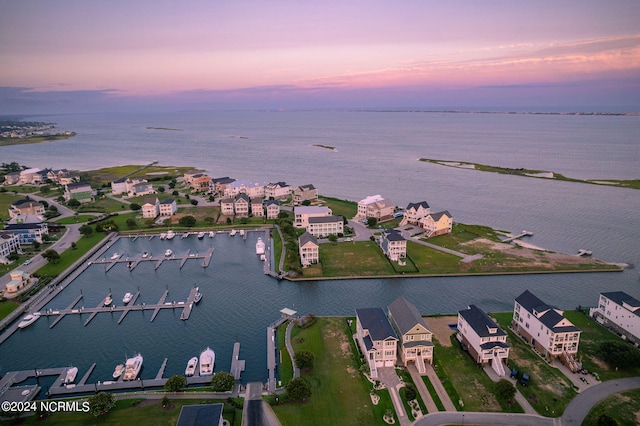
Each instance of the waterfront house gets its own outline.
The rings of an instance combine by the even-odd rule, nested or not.
[[[563,311],[546,304],[527,290],[515,299],[513,321],[513,329],[539,353],[547,359],[552,360],[564,354],[572,357],[577,354],[581,331],[567,319],[563,317]]]
[[[5,291],[9,294],[14,294],[19,292],[34,283],[38,280],[32,274],[19,270],[15,270],[10,273],[10,282],[6,284]]]
[[[342,236],[344,229],[344,217],[332,215],[328,216],[308,217],[308,224],[306,228],[306,231],[318,238],[325,238],[331,235]]]
[[[207,175],[205,170],[191,170],[184,173],[183,177],[185,184],[191,187],[193,182],[194,177],[203,175]]]
[[[292,190],[291,186],[283,182],[278,182],[274,183],[270,183],[265,186],[265,198],[270,199],[287,199],[291,194]]]
[[[0,231],[0,264],[8,264],[12,262],[8,260],[9,255],[14,252],[18,251],[20,249],[19,240],[19,236],[15,234],[5,231]]]
[[[15,172],[13,173],[9,173],[5,175],[4,176],[4,185],[11,185],[18,184],[20,181],[20,174],[19,172]]]
[[[293,197],[294,205],[301,205],[304,201],[308,201],[312,203],[318,201],[318,191],[312,184],[308,184],[297,187],[294,191]]]
[[[111,182],[112,195],[114,195],[123,194],[128,192],[127,183],[127,178],[120,178]]]
[[[250,210],[250,205],[251,201],[248,195],[244,193],[240,193],[235,196],[234,205],[234,212],[237,217],[248,217]]]
[[[252,216],[257,217],[264,217],[264,199],[258,197],[256,198],[252,198],[251,200],[251,204],[250,209]]]
[[[421,219],[419,223],[421,228],[425,229],[425,237],[433,237],[439,235],[447,234],[452,232],[452,224],[453,222],[451,214],[447,211],[444,211],[436,213],[430,213]]]
[[[401,234],[399,230],[389,228],[382,231],[380,239],[380,246],[387,257],[393,261],[398,261],[401,259],[406,257],[407,243],[406,239]]]
[[[394,367],[397,355],[397,347],[398,339],[396,334],[382,308],[363,308],[361,309],[356,309],[357,334],[356,335],[359,348],[369,367],[371,377],[375,379],[378,377],[378,368],[383,367]]]
[[[19,237],[19,244],[29,244],[35,241],[42,243],[42,236],[48,233],[48,226],[45,218],[41,215],[27,215],[23,216],[17,216],[9,220],[6,225],[4,230]]]
[[[267,200],[265,203],[266,213],[267,219],[277,219],[280,211],[280,204],[278,200]]]
[[[399,339],[399,352],[404,366],[406,367],[410,361],[416,365],[417,370],[422,374],[426,373],[426,363],[433,364],[433,353],[434,345],[432,341],[433,334],[427,325],[415,306],[407,300],[404,296],[401,296],[388,306],[388,315],[391,323]]]
[[[177,213],[177,205],[175,200],[171,198],[167,198],[159,202],[159,215],[162,217],[171,216]]]
[[[159,214],[159,201],[157,197],[146,197],[141,209],[143,218],[148,219],[155,219]]]
[[[224,192],[224,197],[228,198],[233,197],[241,193],[245,194],[250,198],[261,197],[265,197],[265,189],[266,183],[262,182],[253,182],[245,180],[236,180],[228,184]]]
[[[592,308],[590,314],[599,323],[613,330],[627,340],[637,345],[640,345],[640,301],[637,299],[622,291],[600,293],[597,308]]]
[[[155,193],[153,186],[149,182],[145,180],[138,181],[139,182],[129,186],[129,190],[128,194],[130,197],[141,196]]]
[[[430,206],[426,201],[422,201],[417,203],[409,203],[405,209],[403,214],[403,218],[399,225],[402,226],[409,224],[418,225],[421,220],[428,214],[430,213]]]
[[[82,182],[78,182],[65,185],[64,197],[67,202],[73,199],[78,201],[82,203],[86,203],[94,201],[94,192],[90,185]]]
[[[457,327],[458,331],[456,337],[466,349],[477,364],[490,364],[494,371],[501,377],[505,376],[505,367],[508,362],[510,348],[506,341],[507,337],[507,333],[503,330],[483,311],[474,305],[469,305],[467,309],[458,311],[458,320]]]
[[[225,216],[233,216],[234,214],[234,205],[235,199],[233,198],[225,198],[220,201],[221,210],[221,214]]]
[[[319,246],[315,237],[307,232],[305,232],[300,236],[298,240],[299,246],[299,252],[302,266],[305,267],[314,264],[319,263]]]
[[[294,227],[299,228],[307,228],[309,223],[308,221],[310,217],[316,217],[331,216],[332,212],[329,207],[319,206],[295,206],[294,209]]]
[[[378,221],[383,221],[392,219],[394,214],[395,207],[391,200],[383,198],[381,195],[377,194],[378,195],[369,196],[358,202],[358,209],[357,218],[363,220],[370,218],[374,218]]]
[[[66,169],[62,169],[58,170],[47,170],[46,178],[58,184],[63,185],[79,181],[80,179],[79,175],[72,174]]]
[[[228,185],[234,182],[236,180],[228,177],[222,177],[220,178],[216,178],[212,179],[212,189],[214,193],[219,194],[223,194]]]
[[[192,177],[191,180],[190,185],[193,190],[197,192],[201,192],[206,193],[211,192],[212,188],[212,178],[205,174],[199,174]]]
[[[19,184],[39,184],[43,182],[43,178],[41,174],[41,169],[37,168],[31,168],[23,170],[19,173]]]
[[[13,202],[8,210],[10,218],[14,218],[18,216],[33,215],[44,215],[45,211],[44,206],[40,203],[36,201],[27,199],[24,199]]]

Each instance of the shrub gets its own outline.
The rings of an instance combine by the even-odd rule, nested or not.
[[[228,372],[221,371],[214,374],[211,380],[211,384],[213,391],[218,392],[226,392],[232,389],[235,382],[235,378]]]

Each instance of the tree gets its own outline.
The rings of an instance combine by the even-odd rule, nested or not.
[[[336,244],[338,239],[338,238],[335,234],[331,234],[328,236],[328,240],[333,244]]]
[[[7,257],[8,260],[13,261],[17,261],[20,257],[17,251],[12,251]]]
[[[166,189],[164,186],[159,186],[158,188],[158,192],[163,193],[167,190]]]
[[[191,227],[195,226],[196,222],[196,218],[194,216],[189,215],[185,216],[184,216],[179,219],[179,224],[182,226],[187,227]]]
[[[511,404],[515,395],[516,390],[512,383],[505,379],[501,379],[496,383],[495,387],[497,398],[510,404]]]
[[[417,396],[417,392],[414,386],[410,384],[406,384],[405,388],[404,386],[404,391],[406,399],[409,401],[415,400]]]
[[[226,224],[230,224],[232,223],[232,219],[229,217],[227,217],[226,220]]]
[[[164,387],[167,392],[178,392],[182,390],[187,384],[186,378],[180,375],[175,375],[166,380]]]
[[[129,207],[130,209],[134,211],[138,211],[141,210],[141,205],[140,205],[136,203],[131,203]]]
[[[371,228],[374,228],[377,224],[377,219],[373,217],[369,217],[367,220],[367,226]]]
[[[49,249],[42,253],[42,257],[46,259],[48,262],[53,263],[58,263],[60,258],[60,256],[57,251],[56,251],[52,249]]]
[[[292,400],[300,401],[304,401],[311,395],[311,391],[310,387],[304,379],[299,377],[293,379],[289,381],[285,387],[285,391],[288,398]]]
[[[74,242],[71,243],[71,248],[72,250],[76,250],[77,248],[77,244]]]
[[[278,214],[278,219],[284,219],[288,218],[289,215],[288,214],[286,211],[280,211]]]
[[[310,200],[305,200],[302,202],[302,206],[310,206],[311,202]]]
[[[33,249],[37,251],[38,250],[40,250],[41,244],[37,241],[33,241]]]
[[[118,231],[118,225],[112,220],[106,220],[108,221],[103,221],[96,224],[96,231],[99,232],[105,232]]]
[[[314,354],[309,351],[304,350],[300,351],[297,351],[294,356],[295,365],[302,370],[312,370],[314,363]]]
[[[600,415],[597,420],[596,423],[597,426],[617,426],[618,422],[612,417],[605,413]]]
[[[633,369],[640,366],[640,351],[628,343],[621,341],[608,341],[600,343],[596,353],[598,357],[616,369]]]
[[[85,237],[88,237],[92,235],[94,231],[92,226],[87,224],[84,225],[83,225],[79,228],[79,232]]]
[[[175,189],[172,193],[172,195],[177,197],[178,195],[179,197],[179,192],[176,190]]]
[[[82,204],[76,199],[72,199],[67,202],[67,206],[71,208],[76,208],[80,206]]]
[[[50,186],[49,185],[45,185],[40,188],[40,191],[42,194],[46,194],[50,192],[51,190]]]
[[[51,236],[48,234],[43,234],[42,237],[43,242],[50,242],[51,240]]]
[[[211,380],[211,385],[214,392],[226,392],[232,390],[233,386],[235,382],[235,378],[229,372],[221,371],[214,374]]]
[[[197,206],[198,204],[198,200],[194,199],[191,199],[190,202],[192,205]]]
[[[138,225],[137,221],[135,219],[131,218],[130,218],[126,220],[126,224],[128,229],[136,229]]]
[[[211,225],[215,223],[215,219],[213,217],[209,216],[208,216],[203,219],[206,224]]]
[[[115,406],[116,399],[115,395],[108,393],[102,392],[98,392],[97,394],[88,398],[89,406],[89,411],[96,417],[106,414]]]

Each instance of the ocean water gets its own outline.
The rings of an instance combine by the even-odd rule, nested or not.
[[[84,170],[122,164],[142,164],[157,160],[163,165],[190,165],[207,170],[211,176],[286,182],[295,185],[313,183],[321,194],[354,200],[379,193],[401,206],[426,199],[434,211],[448,209],[457,221],[482,224],[514,232],[526,229],[536,234],[527,241],[556,251],[574,253],[581,248],[593,249],[594,256],[608,261],[640,264],[640,191],[503,175],[451,168],[416,161],[422,157],[553,171],[581,179],[640,179],[640,117],[453,113],[313,111],[263,112],[183,112],[172,114],[99,114],[42,116],[29,119],[55,122],[62,128],[78,132],[77,138],[38,145],[0,147],[0,161],[16,161],[30,166]],[[83,319],[67,317],[51,330],[43,319],[13,336],[0,347],[0,371],[77,364],[81,372],[95,362],[99,363],[90,380],[107,380],[115,365],[138,350],[146,357],[143,378],[154,377],[164,357],[169,358],[166,375],[182,373],[188,359],[210,345],[217,351],[216,369],[228,370],[233,342],[242,342],[240,357],[248,360],[244,380],[266,380],[266,328],[285,306],[319,315],[352,315],[356,307],[384,306],[404,294],[424,313],[452,313],[472,303],[488,311],[511,311],[514,298],[526,289],[562,309],[595,305],[599,292],[622,290],[640,299],[640,277],[636,268],[619,273],[599,273],[486,277],[348,280],[293,283],[266,278],[254,253],[254,242],[220,236],[200,242],[193,238],[172,241],[177,249],[207,250],[203,245],[214,244],[213,264],[206,270],[190,259],[182,270],[166,261],[156,272],[151,265],[140,265],[132,272],[118,266],[105,273],[102,266],[93,265],[50,304],[62,309],[82,291],[85,306],[95,306],[111,287],[116,297],[139,286],[145,302],[154,304],[167,287],[171,298],[182,301],[196,282],[205,296],[188,321],[179,321],[179,312],[161,312],[152,324],[149,313],[131,313],[117,326],[118,315],[100,314],[85,328]],[[118,252],[161,252],[160,240],[121,240]],[[313,144],[334,145],[334,152]]]

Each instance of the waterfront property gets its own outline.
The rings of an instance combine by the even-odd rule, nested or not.
[[[14,218],[19,216],[34,215],[44,215],[45,211],[44,206],[40,203],[36,201],[27,199],[23,199],[12,203],[8,210],[10,218]]]
[[[157,197],[149,197],[145,199],[141,209],[143,218],[150,219],[155,219],[159,214],[159,201]]]
[[[314,217],[322,217],[331,216],[332,212],[330,208],[322,206],[298,206],[294,208],[294,227],[299,228],[306,228],[309,224],[309,218]]]
[[[383,221],[392,219],[394,214],[395,207],[391,200],[383,198],[381,195],[377,194],[378,195],[369,196],[358,202],[358,209],[357,218],[364,220],[370,218],[374,218],[378,221]]]
[[[159,202],[158,209],[159,207],[159,215],[163,217],[171,216],[177,213],[177,204],[175,200],[171,198],[167,198]]]
[[[417,203],[409,203],[405,209],[403,214],[403,218],[399,225],[402,226],[410,224],[414,225],[418,225],[421,220],[428,214],[430,213],[430,206],[426,201],[422,201]]]
[[[414,305],[407,300],[404,296],[401,296],[388,306],[388,313],[390,321],[398,336],[399,340],[399,353],[404,366],[406,367],[409,362],[413,362],[420,373],[426,373],[426,367],[425,363],[433,364],[433,353],[434,345],[432,341],[433,334],[428,326]]]
[[[472,304],[467,309],[458,311],[457,333],[456,338],[462,343],[473,359],[478,364],[489,364],[497,374],[501,377],[505,376],[505,366],[508,362],[510,348],[506,341],[507,337],[507,333],[498,326],[483,310]]]
[[[597,308],[591,309],[590,315],[598,322],[612,329],[621,335],[625,339],[637,345],[640,344],[640,301],[626,293],[621,291],[608,292],[600,293]]]
[[[251,215],[255,217],[262,217],[264,216],[264,212],[263,199],[259,197],[256,197],[251,199],[251,203],[250,207]]]
[[[82,182],[78,182],[76,183],[72,183],[65,185],[64,196],[65,201],[76,200],[82,203],[86,203],[94,201],[94,192],[90,185]]]
[[[304,201],[315,202],[318,200],[318,190],[311,184],[306,184],[308,185],[303,185],[296,188],[293,193],[293,197],[294,205],[301,205]]]
[[[319,261],[319,246],[316,237],[305,231],[298,239],[299,247],[299,251],[301,262],[303,267],[318,263]]]
[[[445,234],[448,234],[452,232],[453,219],[451,214],[447,211],[443,211],[436,213],[429,213],[419,221],[420,227],[424,229],[426,237],[432,237]]]
[[[249,198],[261,197],[265,197],[265,191],[266,183],[262,182],[253,182],[245,180],[235,180],[227,185],[224,191],[224,197],[229,198],[235,197],[237,195],[242,193],[247,195]]]
[[[397,229],[389,228],[382,232],[380,239],[380,246],[387,257],[393,261],[398,261],[401,259],[406,257],[407,249],[407,241]]]
[[[283,182],[278,182],[274,183],[270,183],[265,186],[265,198],[270,199],[268,198],[277,199],[287,199],[291,194],[292,190],[291,186]]]
[[[0,264],[7,264],[11,262],[7,259],[12,252],[18,251],[19,247],[19,235],[15,234],[5,231],[0,231]]]
[[[5,227],[5,231],[18,236],[19,240],[19,244],[29,244],[35,241],[42,243],[42,236],[48,234],[48,225],[45,218],[40,215],[28,215],[24,216],[17,216],[8,221]]]
[[[280,211],[280,204],[278,200],[267,200],[265,202],[266,216],[268,220],[273,218],[273,220],[277,219]]]
[[[364,356],[369,367],[372,378],[378,378],[378,367],[394,367],[396,359],[398,338],[386,315],[381,308],[362,308],[356,310],[356,315],[357,331],[356,338],[361,352]]]
[[[309,217],[306,231],[318,238],[325,238],[331,235],[336,235],[343,234],[344,230],[344,218],[341,216],[336,216],[333,215],[329,216]]]

